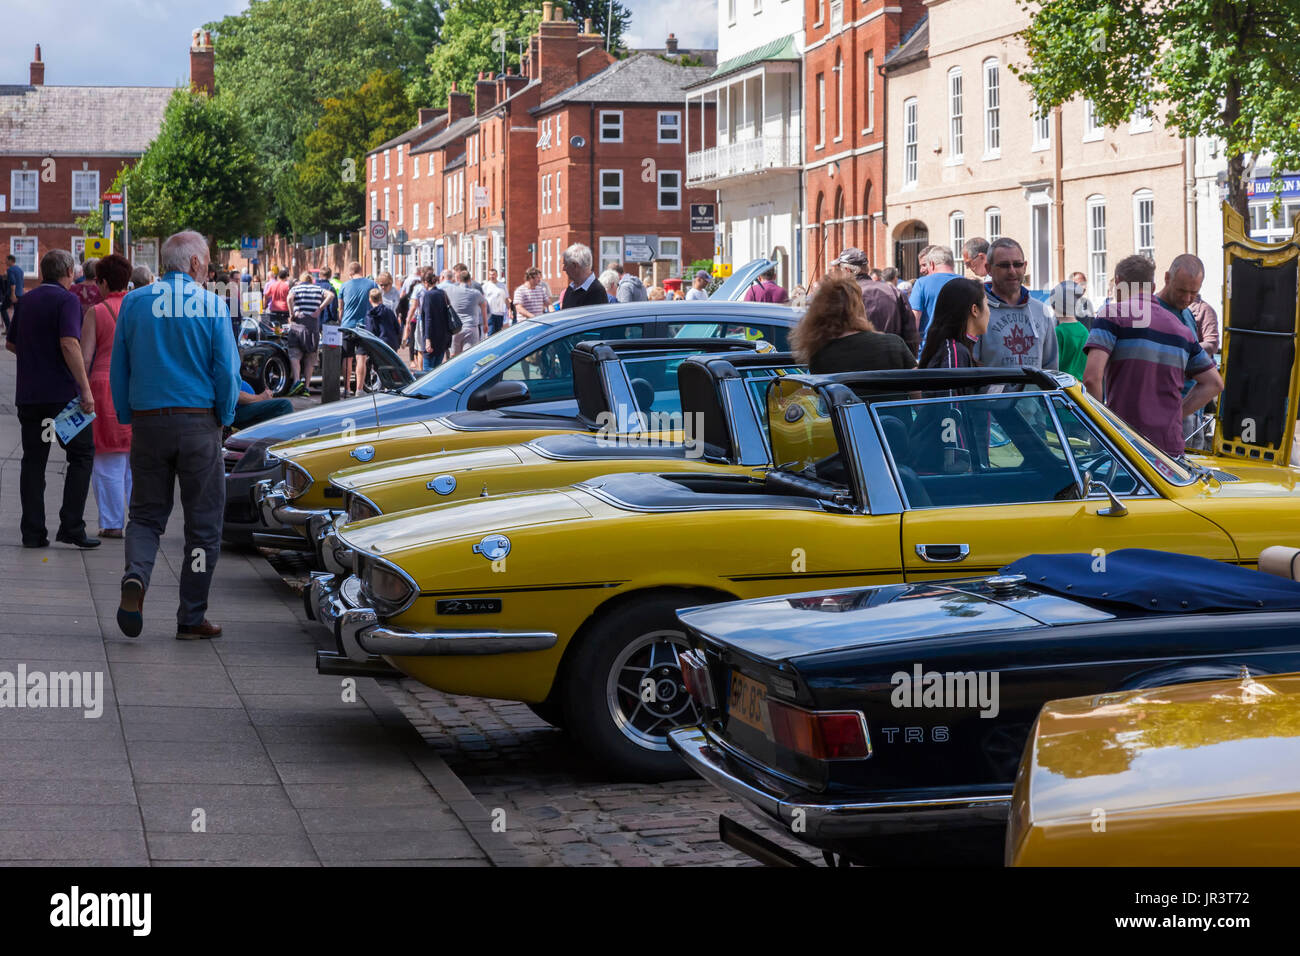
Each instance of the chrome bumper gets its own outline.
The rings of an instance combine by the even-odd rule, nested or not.
[[[355,661],[366,661],[377,655],[391,657],[416,656],[468,656],[541,651],[553,647],[557,641],[556,633],[537,631],[495,631],[479,630],[415,631],[381,624],[374,609],[363,606],[359,581],[354,575],[341,580],[327,572],[317,572],[312,575],[307,601],[310,615],[336,638],[340,652]]]
[[[687,726],[669,731],[670,745],[697,774],[763,818],[776,822],[795,836],[813,842],[864,838],[889,834],[918,833],[959,825],[1006,825],[1010,803],[1010,786],[1006,793],[864,802],[844,802],[831,796],[808,792],[736,758],[714,743],[700,726]]]
[[[255,485],[253,493],[254,501],[263,522],[267,527],[272,529],[284,527],[305,528],[313,516],[327,513],[320,510],[301,509],[291,506],[282,481],[272,485],[270,480],[262,480]]]
[[[338,533],[340,529],[347,519],[346,515],[331,513],[315,515],[308,523],[307,530],[316,558],[317,566],[332,574],[347,576],[353,573],[352,549],[343,542]]]

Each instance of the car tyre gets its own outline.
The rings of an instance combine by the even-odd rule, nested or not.
[[[557,703],[553,701],[546,701],[538,703],[527,703],[526,705],[531,712],[551,726],[562,729],[564,725],[563,708]]]
[[[566,726],[579,745],[599,762],[602,768],[620,777],[647,782],[686,778],[692,775],[680,758],[668,748],[666,732],[673,727],[696,722],[699,716],[682,682],[676,654],[687,646],[685,631],[676,616],[676,609],[702,603],[698,596],[683,591],[644,597],[616,607],[592,622],[566,670],[561,692]]]

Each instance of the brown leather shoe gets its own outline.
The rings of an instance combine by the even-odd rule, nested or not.
[[[179,625],[176,636],[178,640],[199,640],[216,638],[222,635],[222,627],[212,624],[205,619],[200,625]]]

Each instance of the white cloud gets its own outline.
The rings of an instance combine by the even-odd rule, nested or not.
[[[662,48],[669,32],[676,34],[680,47],[717,49],[717,3],[713,0],[621,0],[633,13],[626,42],[629,47]]]

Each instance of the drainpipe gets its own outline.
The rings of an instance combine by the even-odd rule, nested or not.
[[[598,196],[595,190],[594,172],[596,167],[595,152],[597,132],[594,120],[594,102],[589,104],[589,142],[591,151],[589,165],[589,247],[593,249],[593,263],[597,260],[600,252],[595,240],[594,222],[598,207]],[[623,197],[627,197],[625,188]]]
[[[875,69],[881,79],[879,87],[883,94],[882,98],[881,121],[880,134],[882,141],[886,138],[888,118],[888,104],[886,68],[883,62],[884,57],[882,55],[882,64]],[[881,213],[880,224],[888,227],[887,208],[888,152],[882,149],[881,187],[880,192]],[[885,242],[886,248],[892,251],[892,246],[889,242],[888,235],[888,229],[885,229]],[[875,267],[880,268],[879,262]]]
[[[1198,196],[1195,172],[1195,141],[1193,137],[1184,137],[1184,154],[1183,158],[1185,199],[1186,203],[1185,250],[1194,255],[1198,254],[1197,244],[1198,230]]]
[[[1053,107],[1054,129],[1054,166],[1053,193],[1056,271],[1056,282],[1064,281],[1066,273],[1065,268],[1065,248],[1063,214],[1063,124],[1061,106]],[[1051,287],[1050,276],[1046,287]]]

